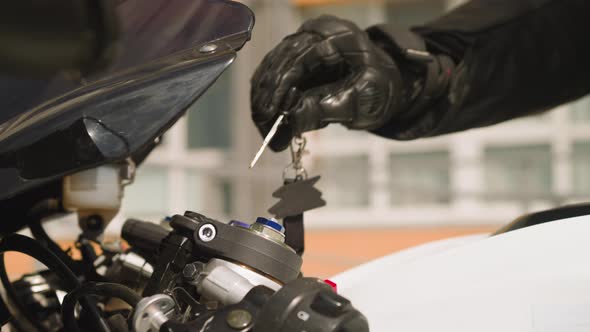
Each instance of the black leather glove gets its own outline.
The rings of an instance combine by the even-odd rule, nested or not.
[[[271,149],[278,151],[285,149],[294,135],[324,127],[330,123],[340,123],[351,129],[375,129],[387,123],[401,107],[404,90],[400,73],[391,56],[371,41],[367,33],[349,21],[330,16],[323,16],[305,22],[296,33],[287,37],[273,50],[264,59],[257,69],[251,81],[252,118],[263,136],[267,134],[277,117],[283,112],[287,113],[286,122],[279,130],[270,144]]]

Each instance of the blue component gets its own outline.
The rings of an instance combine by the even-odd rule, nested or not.
[[[250,226],[250,224],[243,222],[235,220],[231,220],[229,224],[232,226],[245,228],[249,228]]]
[[[263,217],[259,217],[256,219],[256,223],[260,223],[282,233],[284,232],[284,227],[275,221]]]

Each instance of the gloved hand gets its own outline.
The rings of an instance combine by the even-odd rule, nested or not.
[[[392,57],[371,41],[366,32],[359,28],[352,22],[330,16],[322,16],[304,23],[296,33],[287,37],[265,57],[253,76],[251,83],[252,118],[263,137],[267,134],[277,117],[283,112],[287,113],[285,124],[281,126],[270,144],[271,149],[278,151],[287,148],[293,136],[308,131],[322,128],[331,123],[340,123],[351,129],[375,129],[388,122],[401,107],[404,90],[400,73]]]

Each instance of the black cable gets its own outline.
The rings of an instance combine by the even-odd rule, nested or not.
[[[35,204],[31,209],[27,215],[29,229],[34,238],[50,250],[73,271],[77,271],[76,262],[62,250],[60,246],[52,240],[43,227],[41,223],[41,219],[53,213],[62,211],[58,201],[54,199],[47,199]]]
[[[82,256],[82,260],[75,262],[79,268],[77,273],[83,274],[86,281],[96,281],[94,282],[104,281],[105,279],[97,273],[94,264],[97,258],[97,254],[92,245],[90,240],[86,238],[81,235],[76,242],[76,246]]]
[[[60,247],[50,238],[41,225],[41,219],[53,213],[60,211],[59,201],[52,199],[47,199],[36,204],[32,207],[27,215],[28,225],[32,234],[39,243],[50,250],[67,265],[72,270],[74,270],[76,262],[68,255],[62,251]],[[32,312],[24,305],[18,297],[17,293],[8,275],[6,267],[4,253],[0,254],[0,281],[4,289],[6,298],[10,303],[33,327],[39,331],[44,331],[46,328],[38,318],[34,316]],[[27,330],[18,319],[13,318],[12,323],[18,331],[23,331]]]
[[[93,263],[97,256],[89,240],[82,238],[78,240],[77,245],[82,257],[82,261],[77,261],[64,252],[59,245],[52,240],[46,232],[41,223],[40,220],[31,220],[28,225],[31,232],[34,238],[50,250],[72,270],[79,275],[83,275],[87,281],[99,281],[104,279],[95,272]]]
[[[52,240],[46,232],[42,226],[40,220],[32,220],[28,225],[32,235],[38,241],[44,246],[50,250],[73,271],[77,270],[76,269],[76,262],[59,247],[59,245]]]
[[[131,289],[123,285],[112,283],[92,283],[87,283],[71,292],[64,298],[62,305],[62,320],[66,331],[71,332],[77,332],[81,331],[78,326],[75,317],[75,307],[80,298],[90,295],[94,295],[118,298],[124,301],[134,308],[141,299],[140,295],[135,292]]]
[[[28,237],[17,234],[12,234],[7,236],[0,241],[0,254],[3,261],[5,251],[13,251],[25,254],[34,258],[45,265],[61,279],[64,283],[65,288],[69,291],[79,288],[81,284],[76,275],[71,271],[67,265],[63,262],[51,251],[44,247],[36,241]],[[102,330],[106,332],[110,331],[101,316],[93,301],[87,297],[80,300],[84,309],[88,310],[91,315],[97,322]]]
[[[75,274],[71,271],[67,265],[63,262],[52,252],[47,249],[31,238],[17,234],[11,234],[4,238],[0,242],[0,253],[4,253],[10,251],[14,251],[22,253],[32,257],[45,265],[53,272],[57,274],[59,278],[63,281],[68,290],[72,290],[80,286],[80,282]]]
[[[48,199],[39,202],[32,207],[27,215],[28,223],[29,228],[34,238],[50,250],[68,266],[72,271],[78,275],[83,275],[87,281],[102,281],[101,276],[96,273],[93,263],[96,258],[96,254],[94,250],[87,239],[80,237],[77,244],[81,245],[79,249],[82,255],[83,261],[76,261],[65,252],[61,248],[47,233],[43,226],[41,221],[43,218],[55,213],[64,212],[58,200],[52,199]]]

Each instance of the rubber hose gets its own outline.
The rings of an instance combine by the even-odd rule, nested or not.
[[[90,282],[76,289],[65,296],[62,305],[62,320],[66,331],[71,332],[77,332],[81,331],[78,326],[75,317],[75,307],[80,298],[90,295],[95,295],[118,298],[124,301],[134,308],[141,299],[141,296],[129,288],[123,285],[111,283],[96,283]]]
[[[0,242],[0,254],[10,251],[13,251],[25,254],[37,260],[45,265],[63,281],[67,290],[71,291],[80,287],[81,283],[76,276],[65,263],[60,260],[55,254],[31,238],[18,234],[11,234],[4,238]],[[89,312],[97,322],[102,330],[106,332],[111,332],[106,323],[102,318],[93,302],[89,298],[84,298],[81,302],[84,309],[88,310]]]

